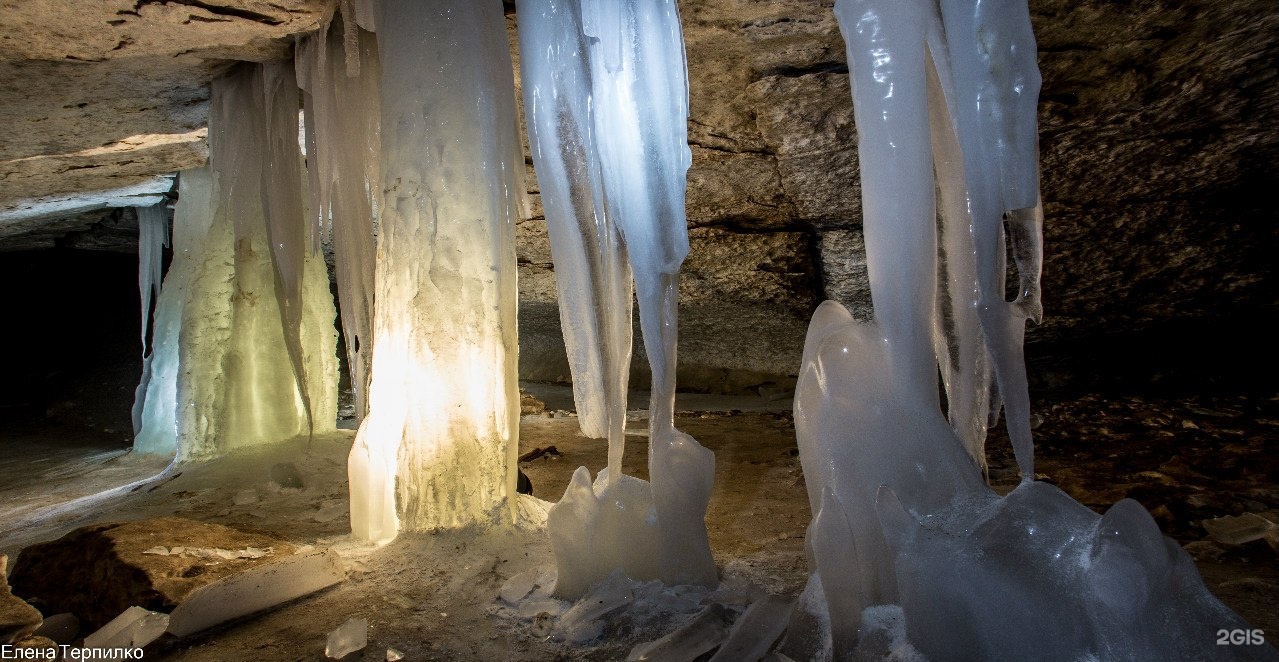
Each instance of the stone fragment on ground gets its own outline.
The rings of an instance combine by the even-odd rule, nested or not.
[[[195,590],[224,578],[292,556],[296,546],[272,536],[235,530],[229,527],[177,517],[165,517],[121,523],[93,525],[72,531],[60,539],[27,547],[18,556],[11,579],[15,593],[29,599],[39,599],[49,612],[72,612],[81,622],[86,632],[98,629],[134,605],[156,612],[170,612]],[[233,558],[179,553],[157,554],[159,546],[168,549],[272,550],[271,554]]]
[[[335,551],[326,549],[300,551],[219,579],[193,590],[172,612],[168,627],[168,633],[181,637],[196,633],[235,619],[257,613],[334,585],[345,579],[345,569],[341,559]]]
[[[0,644],[12,644],[29,637],[41,624],[42,620],[41,612],[12,593],[5,574],[8,558],[4,555],[0,555]]]

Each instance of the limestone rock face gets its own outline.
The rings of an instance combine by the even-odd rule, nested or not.
[[[145,183],[144,192],[168,191],[168,184],[155,181],[156,176],[200,165],[207,159],[208,81],[226,69],[230,60],[262,61],[288,55],[291,35],[314,29],[331,10],[326,0],[212,0],[205,2],[146,0],[25,0],[5,3],[0,24],[0,163],[0,225],[10,216],[39,214],[42,208],[76,192],[113,190]]]
[[[18,556],[11,578],[14,590],[21,596],[40,599],[53,613],[70,612],[80,619],[86,631],[94,631],[133,605],[168,613],[194,590],[219,579],[294,554],[295,546],[267,535],[243,532],[223,526],[173,516],[116,524],[95,525],[78,529],[54,541],[26,547]],[[180,546],[182,550],[164,554],[156,553],[161,546],[168,552]],[[248,557],[224,558],[247,550]],[[208,550],[225,550],[222,556]],[[256,559],[251,556],[270,550]]]
[[[1106,0],[1030,0],[1043,76],[1040,116],[1045,211],[1044,324],[1027,332],[1030,344],[1157,325],[1176,319],[1273,316],[1273,214],[1266,199],[1279,178],[1271,164],[1279,161],[1279,9],[1272,0],[1118,3]],[[828,0],[681,0],[690,83],[688,220],[694,232],[681,313],[681,386],[712,389],[759,382],[742,369],[784,378],[797,371],[804,326],[816,302],[835,297],[855,312],[870,310],[861,246],[856,139],[843,45]],[[0,251],[42,231],[46,246],[71,207],[134,204],[129,200],[169,190],[168,173],[204,162],[208,80],[234,60],[261,60],[286,55],[294,35],[314,28],[333,11],[327,0],[75,0],[28,0],[6,3],[0,36]],[[522,378],[567,378],[536,178],[529,176],[532,218],[519,225]],[[66,202],[71,192],[131,188]],[[519,15],[506,17],[513,46]]]
[[[9,644],[25,639],[40,626],[42,619],[41,613],[37,609],[11,593],[5,574],[7,563],[7,556],[0,555],[0,644]]]

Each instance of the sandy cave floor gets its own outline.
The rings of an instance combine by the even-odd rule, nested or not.
[[[667,613],[624,613],[610,620],[601,641],[587,646],[547,641],[545,622],[519,616],[496,596],[504,581],[517,573],[553,563],[545,532],[519,529],[405,535],[376,550],[351,543],[346,505],[345,459],[354,433],[341,430],[333,435],[236,453],[217,462],[179,467],[165,482],[144,482],[95,498],[91,494],[153,476],[162,463],[107,447],[64,440],[36,457],[10,450],[0,455],[0,553],[14,555],[22,547],[90,523],[174,514],[278,535],[294,542],[333,546],[345,557],[350,570],[348,581],[327,591],[193,638],[162,643],[147,658],[182,660],[320,660],[327,633],[353,615],[369,618],[369,646],[348,660],[382,660],[391,646],[411,660],[586,660],[623,658],[634,644],[663,636],[711,598],[703,591],[687,595],[686,609]],[[1038,406],[1043,421],[1036,430],[1037,473],[1099,511],[1124,497],[1134,497],[1150,509],[1166,533],[1190,547],[1209,587],[1255,627],[1279,634],[1279,555],[1261,540],[1233,548],[1206,541],[1200,519],[1230,514],[1279,511],[1278,397],[1145,399],[1081,396]],[[802,535],[810,518],[787,399],[681,395],[677,425],[716,453],[716,484],[706,522],[721,576],[730,587],[753,586],[773,594],[797,594],[806,577]],[[583,464],[595,472],[605,463],[605,444],[579,435],[568,388],[533,386],[530,390],[546,403],[548,412],[522,417],[520,453],[555,448],[522,465],[541,499],[558,500],[575,468]],[[1004,492],[1016,483],[1015,463],[999,428],[990,439],[991,483]],[[646,478],[645,413],[632,412],[625,470]],[[269,482],[268,469],[277,462],[293,462],[305,481],[301,491],[281,490]],[[71,505],[49,507],[48,494]],[[631,402],[646,402],[646,394],[635,394]]]

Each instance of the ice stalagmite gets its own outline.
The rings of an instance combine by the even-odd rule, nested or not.
[[[496,0],[421,3],[415,0],[383,0],[375,17],[380,58],[383,202],[380,208],[370,411],[360,428],[348,462],[354,535],[372,541],[390,540],[400,528],[425,530],[511,520],[514,501],[519,403],[516,375],[516,265],[514,249],[517,175],[513,77],[501,3]]]
[[[833,301],[819,307],[808,329],[795,406],[796,431],[812,511],[806,542],[813,571],[782,650],[793,659],[861,659],[869,642],[890,640],[882,605],[899,605],[909,645],[930,660],[1051,660],[1274,659],[1274,650],[1217,648],[1209,632],[1247,627],[1206,590],[1186,552],[1161,534],[1147,511],[1126,499],[1100,517],[1053,486],[1033,481],[1025,374],[1020,352],[1024,320],[1038,316],[1038,170],[1035,144],[1035,53],[1025,1],[838,0],[836,10],[847,45],[858,129],[865,232],[876,321],[860,324]],[[1024,482],[1002,499],[986,486],[979,467],[986,415],[996,407],[989,384],[992,365],[1005,406]],[[1010,306],[1002,300],[1004,216],[1009,218],[1022,291]],[[949,397],[951,421],[940,412],[934,374],[940,364]],[[940,195],[944,268],[939,268],[935,196]]]
[[[308,148],[307,160],[311,196],[310,215],[317,234],[331,230],[341,318],[358,419],[367,414],[369,376],[372,353],[372,324],[374,292],[376,208],[381,194],[379,116],[380,78],[376,36],[342,19],[301,41],[296,58],[299,83],[304,90]],[[347,66],[346,48],[357,48],[358,71],[352,73]],[[348,45],[345,35],[348,26],[357,31],[353,45]]]
[[[547,520],[559,566],[558,594],[573,598],[617,567],[636,579],[659,578],[669,583],[712,583],[717,579],[703,521],[713,479],[714,455],[674,427],[678,271],[688,250],[685,214],[685,175],[691,159],[686,137],[688,98],[682,36],[676,4],[672,0],[578,1],[520,0],[521,58],[528,123],[551,236],[566,340],[574,376],[574,390],[585,434],[609,437],[609,466],[592,481],[586,468],[580,468]],[[650,483],[620,474],[629,338],[630,285],[624,260],[628,260],[638,298],[643,338],[654,376],[650,409]]]
[[[211,170],[183,173],[175,225],[175,257],[157,307],[152,375],[143,409],[143,427],[134,448],[151,452],[175,452],[181,460],[213,456],[238,446],[268,443],[333,427],[336,413],[336,371],[334,315],[323,259],[309,251],[310,242],[301,224],[301,175],[299,163],[288,151],[297,149],[296,89],[279,70],[266,76],[260,65],[245,65],[213,83],[210,120]],[[276,113],[267,117],[268,81]],[[298,352],[290,352],[287,335],[296,333]],[[295,306],[288,324],[280,302]],[[300,371],[291,356],[300,358]]]

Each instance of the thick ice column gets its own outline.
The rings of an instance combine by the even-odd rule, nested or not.
[[[393,538],[398,528],[422,530],[510,520],[514,501],[519,398],[516,377],[516,267],[514,245],[516,206],[516,151],[513,78],[501,2],[464,0],[424,4],[413,0],[383,0],[376,20],[382,71],[381,114],[384,194],[380,217],[370,412],[360,429],[349,459],[353,532],[363,539],[378,541]]]
[[[962,151],[972,222],[978,284],[978,312],[993,361],[1006,412],[1006,420],[1023,480],[1033,479],[1033,450],[1029,419],[1030,414],[1022,346],[1025,319],[1040,319],[1039,270],[1042,241],[1038,180],[1037,104],[1040,81],[1036,60],[1037,51],[1025,1],[1005,0],[978,3],[973,0],[944,0],[940,2],[947,36],[948,52],[954,73],[952,104]],[[1017,299],[1010,304],[1003,299],[1005,241],[1004,218],[1010,219],[1020,281]]]
[[[355,398],[357,419],[368,412],[368,390],[372,352],[372,320],[374,303],[375,241],[376,208],[381,195],[379,115],[380,76],[376,36],[350,22],[337,21],[301,42],[296,56],[299,82],[304,89],[308,148],[307,164],[311,182],[311,221],[318,233],[331,231],[338,293],[347,357]],[[356,30],[353,47],[357,52],[358,71],[352,72],[347,65],[345,33]]]
[[[692,438],[673,428],[679,269],[688,251],[685,211],[686,172],[692,160],[687,141],[687,75],[678,9],[674,0],[643,0],[625,3],[583,0],[584,33],[593,39],[591,63],[596,111],[594,116],[607,195],[608,212],[620,228],[635,279],[644,342],[653,376],[650,409],[650,480],[657,519],[662,580],[668,583],[715,583],[716,575],[706,536],[704,517],[713,480],[714,456]]]
[[[143,416],[145,425],[134,446],[141,450],[175,450],[180,459],[211,457],[238,446],[275,442],[311,431],[305,400],[311,401],[317,429],[332,429],[336,411],[336,365],[333,308],[322,258],[310,253],[301,218],[299,163],[288,152],[297,149],[296,96],[278,102],[274,123],[266,118],[266,81],[260,66],[245,66],[214,82],[211,107],[211,178],[199,173],[183,177],[178,215],[176,235],[192,237],[179,242],[171,272],[173,299],[166,281],[157,315],[156,358]],[[301,369],[291,359],[280,300],[297,302],[292,315]],[[273,245],[298,252],[273,258]],[[309,387],[305,394],[297,374],[307,375]],[[266,151],[274,136],[275,156]],[[277,94],[290,83],[272,85]]]

